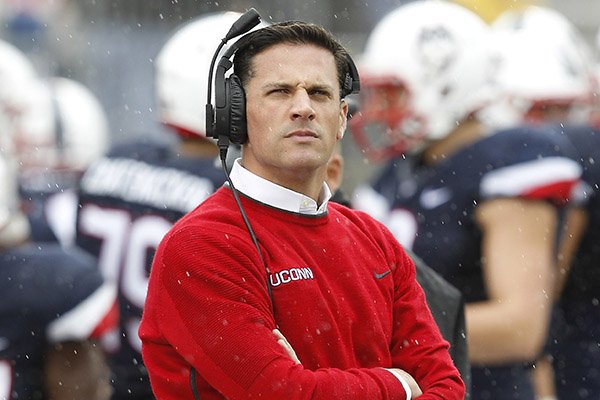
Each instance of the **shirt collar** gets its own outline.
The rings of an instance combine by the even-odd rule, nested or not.
[[[249,197],[276,208],[291,212],[309,215],[317,215],[324,214],[327,210],[327,205],[331,197],[331,191],[324,181],[319,198],[321,205],[319,206],[313,199],[309,197],[276,184],[261,177],[253,173],[242,166],[238,157],[235,161],[230,174],[231,181],[237,190]]]

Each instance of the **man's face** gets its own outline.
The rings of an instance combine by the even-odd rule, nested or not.
[[[333,55],[327,50],[310,45],[277,44],[255,56],[252,65],[252,74],[245,88],[248,133],[249,141],[244,149],[243,162],[245,167],[260,176],[284,186],[293,180],[324,175],[326,167],[336,141],[342,137],[346,124],[347,105],[340,101],[336,66]]]

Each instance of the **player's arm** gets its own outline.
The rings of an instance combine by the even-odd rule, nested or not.
[[[557,211],[550,203],[516,198],[500,198],[483,202],[476,208],[476,219],[482,231],[482,260],[483,276],[489,300],[466,305],[467,331],[469,335],[469,350],[471,361],[476,364],[480,363],[489,364],[532,360],[539,355],[546,337],[550,316],[555,265],[554,252],[557,234]]]
[[[52,345],[46,353],[44,375],[46,392],[49,400],[76,400],[80,399],[99,400],[109,399],[112,391],[109,381],[109,372],[102,349],[99,345],[91,341],[72,341]]]

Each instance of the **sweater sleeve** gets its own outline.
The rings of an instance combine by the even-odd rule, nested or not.
[[[331,368],[309,370],[293,362],[276,341],[272,331],[276,327],[267,290],[265,269],[248,239],[214,231],[185,229],[169,234],[161,244],[155,257],[140,334],[143,342],[143,355],[157,399],[193,398],[190,388],[189,370],[193,367],[200,377],[202,387],[210,386],[229,399],[256,398],[267,399],[406,399],[406,394],[401,384],[394,375],[382,368],[358,368],[346,370]]]
[[[464,384],[450,356],[448,342],[444,340],[427,305],[425,295],[423,290],[416,280],[416,271],[412,260],[396,241],[391,237],[388,242],[392,244],[396,267],[394,274],[395,286],[394,311],[394,330],[391,348],[394,367],[405,370],[416,380],[423,392],[419,400],[434,399],[464,399],[465,391]]]

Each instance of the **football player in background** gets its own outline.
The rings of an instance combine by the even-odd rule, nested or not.
[[[547,350],[536,363],[535,375],[539,399],[592,399],[600,392],[600,378],[596,375],[600,367],[600,311],[598,303],[600,288],[600,270],[597,263],[600,258],[600,229],[598,188],[600,184],[600,169],[597,162],[600,158],[600,132],[590,121],[598,90],[591,50],[577,29],[565,16],[554,10],[542,7],[529,7],[519,11],[509,11],[501,15],[493,25],[496,40],[501,56],[497,77],[504,96],[484,113],[489,119],[500,125],[521,123],[550,125],[559,136],[569,140],[576,150],[576,159],[583,169],[580,203],[573,202],[562,217],[566,223],[558,243],[557,276],[553,297],[557,301]]]
[[[94,94],[80,82],[62,77],[52,77],[41,79],[31,80],[15,103],[20,111],[13,120],[12,135],[13,146],[19,162],[19,185],[24,204],[24,209],[30,221],[32,229],[32,238],[37,241],[52,242],[57,241],[66,248],[74,245],[75,233],[75,220],[77,209],[77,188],[82,175],[87,167],[106,152],[109,139],[108,121],[102,106]]]
[[[93,93],[82,84],[71,79],[59,77],[40,77],[28,57],[22,51],[3,41],[0,45],[0,128],[2,136],[2,147],[15,154],[18,167],[19,186],[23,201],[24,210],[30,221],[32,239],[36,241],[58,241],[66,248],[74,243],[76,201],[75,191],[82,173],[89,164],[105,152],[108,141],[108,124],[103,108]]]
[[[424,0],[404,5],[387,15],[369,35],[360,70],[364,79],[361,113],[350,120],[353,136],[366,155],[387,163],[371,185],[359,187],[353,199],[355,206],[382,218],[401,242],[462,292],[466,300],[466,321],[472,372],[472,398],[477,399],[535,398],[529,368],[545,344],[550,319],[552,280],[555,263],[554,245],[559,223],[556,211],[569,201],[571,191],[580,181],[581,167],[566,155],[569,145],[556,140],[541,129],[519,128],[494,133],[478,119],[476,113],[496,96],[497,88],[494,84],[495,57],[490,48],[490,28],[471,11],[452,3]]]
[[[66,252],[56,245],[33,242],[28,218],[21,210],[21,200],[18,195],[17,176],[18,159],[14,153],[13,126],[23,111],[18,100],[20,96],[25,96],[31,82],[37,79],[37,74],[29,59],[12,44],[0,40],[0,188],[0,290],[2,297],[0,304],[0,399],[42,398],[65,399],[85,398],[104,399],[110,392],[103,354],[94,341],[117,323],[116,288],[104,282],[93,260],[82,252]]]
[[[220,39],[240,14],[232,12],[221,12],[200,17],[178,28],[168,39],[157,56],[155,78],[157,111],[160,122],[177,135],[167,138],[156,135],[148,135],[116,144],[106,156],[92,165],[82,179],[80,205],[77,221],[77,244],[98,258],[101,271],[107,279],[118,283],[120,310],[120,326],[116,342],[108,344],[113,375],[114,399],[147,399],[153,397],[141,354],[141,343],[137,333],[146,296],[150,268],[156,246],[175,221],[193,208],[224,183],[225,176],[217,160],[218,148],[212,139],[206,138],[204,100],[207,96],[207,79],[211,58]]]
[[[0,291],[2,298],[0,305],[0,398],[5,400],[46,398],[59,399],[108,399],[110,395],[109,375],[102,348],[95,343],[107,330],[112,329],[117,322],[116,287],[112,284],[104,281],[92,257],[83,252],[74,250],[66,251],[57,244],[31,242],[29,224],[26,216],[20,211],[16,180],[16,167],[4,150],[0,155],[0,270]]]

